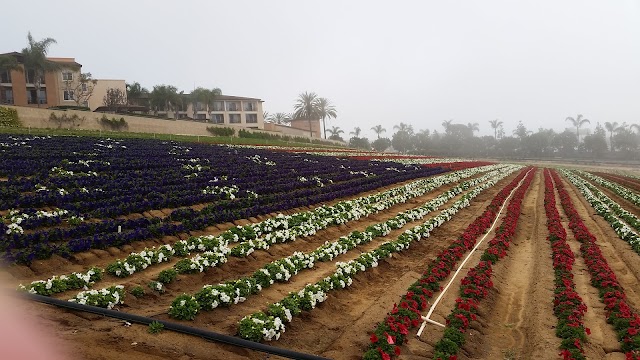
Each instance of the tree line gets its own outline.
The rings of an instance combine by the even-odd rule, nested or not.
[[[395,150],[402,153],[443,156],[506,158],[504,159],[545,158],[606,159],[625,160],[640,160],[640,125],[614,122],[596,123],[593,131],[585,127],[592,122],[581,115],[574,117],[568,117],[564,119],[571,128],[560,132],[551,129],[539,128],[534,133],[520,121],[510,135],[505,134],[503,122],[496,119],[488,122],[495,135],[479,136],[474,135],[479,131],[479,123],[460,124],[449,120],[442,122],[442,131],[422,130],[415,132],[412,125],[401,123],[393,126],[393,134],[389,137],[385,137],[387,130],[381,124],[371,128],[377,137],[372,141],[360,136],[361,130],[358,126],[350,133],[351,137],[346,142],[353,147],[383,151]],[[345,141],[342,136],[345,132],[337,126],[329,130],[332,139]]]

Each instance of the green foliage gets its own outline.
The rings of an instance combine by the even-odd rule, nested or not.
[[[0,107],[0,127],[21,127],[21,123],[20,123],[17,111],[18,110],[5,107]]]
[[[145,295],[145,291],[143,287],[141,286],[134,286],[129,292],[137,298],[140,298],[144,296]]]
[[[231,128],[221,127],[207,127],[207,131],[211,133],[212,135],[217,136],[234,136],[235,134],[235,129]]]
[[[47,108],[50,110],[59,110],[64,111],[69,110],[82,111],[86,111],[88,112],[92,110],[88,107],[84,106],[66,105],[62,105],[58,106],[55,106]]]
[[[382,151],[386,150],[390,145],[391,147],[391,141],[387,138],[380,138],[378,139],[377,139],[371,144],[373,148],[377,151]]]
[[[108,129],[114,131],[119,131],[123,130],[128,129],[128,124],[124,118],[122,117],[119,119],[114,118],[116,117],[109,119],[104,113],[101,118],[98,121],[103,128]]]
[[[164,284],[168,284],[175,280],[177,276],[177,271],[174,269],[165,269],[160,272],[158,276],[158,281]]]
[[[184,294],[177,297],[173,301],[169,311],[169,315],[174,318],[181,320],[194,320],[197,314],[200,309],[200,306],[194,297],[190,295]]]
[[[148,332],[152,334],[156,334],[159,333],[164,330],[164,325],[161,323],[157,321],[154,321],[149,324]]]
[[[59,129],[63,126],[79,126],[85,119],[84,117],[80,117],[76,114],[68,115],[65,113],[58,117],[53,111],[49,116],[49,121],[55,123]]]

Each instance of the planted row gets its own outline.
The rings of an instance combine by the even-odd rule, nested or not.
[[[507,185],[500,190],[480,216],[475,219],[455,241],[439,254],[427,267],[420,278],[409,287],[407,293],[402,296],[400,301],[401,307],[396,306],[386,315],[385,320],[379,323],[370,338],[371,344],[363,356],[367,359],[379,359],[394,355],[396,351],[396,345],[404,342],[409,329],[417,327],[421,316],[421,311],[426,309],[428,299],[441,289],[440,283],[447,278],[455,268],[458,261],[463,257],[465,253],[473,248],[478,238],[490,227],[500,210],[501,206],[526,175],[530,168],[525,168]],[[389,336],[394,339],[394,345],[389,342]]]

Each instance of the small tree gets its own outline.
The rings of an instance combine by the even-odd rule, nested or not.
[[[109,108],[109,110],[113,112],[118,112],[119,108],[127,105],[126,93],[120,89],[116,88],[109,88],[106,93],[106,94],[103,98],[103,105]]]
[[[64,80],[65,86],[65,90],[69,92],[71,99],[75,102],[77,106],[88,106],[88,102],[92,95],[96,84],[97,84],[97,80],[93,79],[91,73],[81,73],[79,78],[77,81],[69,80]]]

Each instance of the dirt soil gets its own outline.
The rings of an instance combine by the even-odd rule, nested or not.
[[[459,359],[559,359],[559,340],[554,334],[556,322],[552,309],[553,289],[553,271],[543,201],[545,184],[539,170],[525,197],[515,239],[507,256],[494,267],[494,288],[481,306],[478,321],[473,325]],[[368,344],[370,332],[421,274],[433,258],[446,247],[482,212],[498,191],[516,176],[511,175],[483,193],[445,225],[433,231],[429,238],[413,244],[411,249],[382,261],[378,267],[356,276],[353,285],[347,289],[330,292],[327,300],[315,309],[295,318],[281,338],[270,345],[335,359],[360,359]],[[75,359],[273,359],[277,357],[168,331],[153,335],[148,333],[146,326],[136,325],[127,326],[119,320],[29,302],[11,305],[14,313],[32,317],[33,326],[60,343],[67,357]],[[266,263],[299,251],[311,251],[323,243],[390,218],[399,212],[418,206],[449,189],[445,186],[433,192],[375,215],[334,228],[319,231],[316,235],[287,244],[275,245],[268,251],[257,251],[245,259],[230,258],[228,263],[201,274],[179,276],[177,281],[168,285],[165,294],[152,293],[146,286],[161,270],[172,266],[177,260],[153,267],[124,280],[107,276],[94,287],[101,288],[114,284],[141,285],[148,291],[140,300],[129,294],[119,311],[173,321],[167,314],[170,303],[179,293],[195,293],[205,284],[214,284],[248,275]],[[229,335],[236,335],[238,321],[245,316],[283,298],[290,291],[295,291],[330,274],[335,268],[335,261],[347,261],[393,238],[415,224],[409,223],[403,228],[326,263],[317,263],[313,269],[303,271],[286,284],[276,284],[249,298],[244,303],[201,313],[195,320],[181,323]],[[565,182],[577,209],[602,248],[604,254],[626,291],[631,306],[640,309],[640,260],[627,243],[618,238],[609,225],[597,215],[574,187]],[[592,331],[586,353],[589,359],[624,359],[612,328],[607,323],[597,291],[592,286],[579,251],[579,244],[567,228],[569,244],[576,255],[574,273],[577,289],[588,307],[585,322]],[[11,287],[20,283],[85,269],[93,263],[102,266],[133,251],[161,243],[150,241],[121,249],[97,250],[78,255],[71,261],[59,258],[36,262],[31,267],[15,266],[1,273],[3,284]],[[402,346],[401,359],[431,359],[433,352],[433,344],[442,337],[442,328],[428,324],[420,339],[413,328],[409,344]],[[442,322],[453,306],[460,278],[467,274],[463,269],[434,312],[433,319]],[[465,268],[475,267],[485,244],[471,258]],[[201,233],[218,233],[234,224],[224,224]],[[567,226],[566,216],[558,203],[563,225]],[[74,291],[57,296],[62,299],[73,297]],[[162,241],[170,243],[178,238],[167,237]],[[246,220],[259,221],[265,217]],[[489,232],[485,242],[492,238]]]

